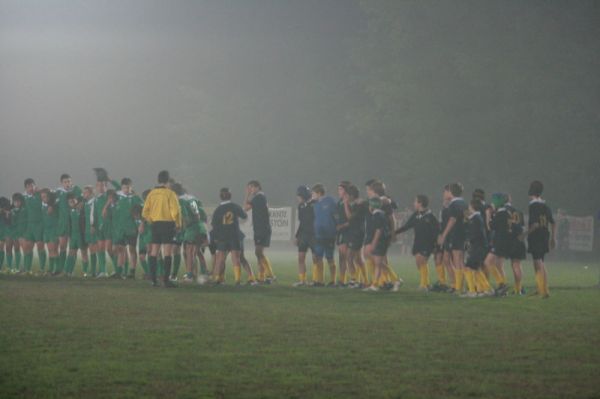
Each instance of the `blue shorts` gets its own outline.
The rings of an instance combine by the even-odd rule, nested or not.
[[[314,253],[315,257],[320,258],[324,257],[328,260],[334,260],[334,250],[336,241],[334,237],[330,239],[316,239],[314,247]]]

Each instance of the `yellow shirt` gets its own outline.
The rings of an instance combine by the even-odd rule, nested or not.
[[[179,203],[176,193],[165,187],[155,187],[148,195],[145,201],[142,213],[142,217],[150,223],[161,221],[175,222],[177,227],[180,228],[182,224],[181,217],[181,212]]]

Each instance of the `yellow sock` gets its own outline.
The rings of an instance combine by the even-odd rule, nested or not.
[[[375,267],[374,263],[372,259],[367,259],[366,262],[366,266],[368,273],[367,277],[368,281],[367,280],[368,285],[371,285],[373,278],[374,280],[375,272]]]
[[[475,278],[477,287],[478,287],[478,291],[482,292],[486,292],[491,291],[491,286],[484,273],[482,270],[477,270],[475,274]]]
[[[541,296],[545,295],[544,294],[544,287],[543,278],[541,272],[537,271],[535,273],[535,278],[537,290],[537,294]]]
[[[303,283],[306,281],[306,273],[299,273],[299,281]]]
[[[503,278],[499,271],[495,266],[491,266],[489,271],[494,278],[495,282],[496,280],[496,285],[504,284],[503,283]]]
[[[464,277],[467,283],[467,285],[469,293],[476,293],[476,289],[473,272],[471,269],[467,268],[464,271]]]
[[[270,259],[268,257],[264,256],[264,264],[263,262],[265,273],[265,277],[269,278],[273,278],[274,276]]]
[[[330,277],[330,282],[334,284],[336,283],[336,265],[334,262],[330,262],[332,263],[329,263]]]
[[[441,285],[446,285],[447,283],[446,275],[444,265],[442,264],[437,264],[435,267],[438,280]]]
[[[461,268],[457,268],[454,270],[455,274],[455,290],[458,292],[462,291],[463,279],[463,271]]]
[[[519,280],[519,282],[515,281],[514,289],[514,293],[518,295],[519,294],[521,293],[522,289],[522,284]]]
[[[426,288],[430,286],[429,275],[428,265],[426,262],[425,264],[419,265],[420,279],[420,288]]]
[[[312,271],[311,275],[312,277],[312,281],[313,283],[318,282],[318,268],[316,263],[313,263],[312,266]]]
[[[233,267],[234,277],[235,283],[239,283],[241,280],[241,267],[239,266],[235,266]]]
[[[390,282],[394,282],[398,280],[399,280],[399,278],[397,274],[395,272],[389,265],[390,264],[386,264],[385,267],[387,277],[389,281]]]

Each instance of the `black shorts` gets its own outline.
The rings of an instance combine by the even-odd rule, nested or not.
[[[151,224],[152,233],[152,237],[151,244],[173,244],[176,232],[176,227],[175,222],[158,221]]]
[[[448,241],[448,250],[455,251],[463,251],[465,250],[465,246],[466,240],[464,236],[451,236]]]
[[[271,238],[271,231],[263,231],[259,232],[254,232],[254,240],[255,246],[269,247],[270,246]]]
[[[526,246],[524,241],[518,240],[514,240],[511,246],[510,257],[511,260],[522,260],[526,259],[526,255],[527,251]]]
[[[413,256],[420,255],[426,258],[427,258],[432,254],[435,252],[435,247],[415,246],[413,246],[412,251]]]
[[[348,242],[347,244],[349,248],[353,251],[360,251],[363,246],[364,240],[365,239],[364,234],[359,232],[357,233],[352,233],[352,232],[348,234]]]
[[[118,246],[127,246],[136,247],[137,245],[137,238],[138,238],[137,234],[129,235],[122,234],[117,240],[116,240],[112,243]]]
[[[380,240],[380,241],[377,245],[372,251],[372,255],[377,256],[386,256],[390,245],[390,240]]]
[[[467,257],[465,265],[471,269],[477,270],[483,267],[485,259],[489,251],[486,247],[471,247],[467,252]]]
[[[315,242],[314,237],[298,237],[297,240],[298,252],[300,253],[304,253],[308,251],[310,249],[312,253],[313,251],[314,253],[314,248]]]
[[[337,235],[336,239],[336,243],[338,246],[341,245],[348,245],[350,242],[350,233],[347,228],[346,229],[340,230]]]
[[[495,240],[494,243],[492,250],[492,253],[497,256],[503,258],[507,259],[510,258],[511,252],[511,243],[510,241],[502,240]]]
[[[216,250],[219,251],[225,252],[236,251],[242,251],[243,249],[242,240],[238,239],[234,239],[236,240],[221,241],[217,241],[216,244]]]
[[[549,239],[544,236],[529,236],[528,243],[528,251],[532,256],[533,260],[544,260],[545,254],[549,253]]]

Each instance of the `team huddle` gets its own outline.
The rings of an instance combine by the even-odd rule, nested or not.
[[[248,285],[269,284],[277,280],[266,252],[271,240],[271,226],[267,199],[259,182],[254,180],[247,184],[243,205],[232,202],[232,194],[227,187],[220,190],[220,203],[213,213],[210,222],[201,202],[165,171],[159,173],[157,186],[138,195],[134,190],[131,179],[123,178],[119,183],[109,178],[105,169],[96,168],[96,186],[77,187],[67,173],[60,176],[60,187],[54,190],[38,188],[31,177],[24,181],[25,193],[13,193],[12,200],[0,197],[0,270],[17,274],[33,274],[33,253],[37,249],[40,274],[54,276],[74,276],[76,261],[81,256],[83,278],[135,279],[138,264],[142,266],[144,279],[151,280],[154,286],[175,287],[182,261],[185,265],[184,282],[217,285],[224,284],[227,258],[231,255],[235,285],[241,285],[243,271]],[[418,194],[414,201],[414,212],[402,226],[396,226],[394,215],[397,205],[386,193],[385,183],[373,178],[365,184],[366,199],[361,199],[359,187],[347,181],[340,182],[337,189],[338,199],[328,195],[323,184],[298,187],[298,226],[295,236],[298,253],[298,280],[293,286],[338,287],[359,288],[365,291],[398,291],[404,282],[391,267],[387,254],[397,235],[414,230],[413,254],[420,277],[419,290],[455,293],[468,298],[494,295],[503,296],[510,292],[503,264],[510,259],[514,278],[513,294],[523,295],[521,263],[529,252],[533,259],[537,291],[533,294],[548,298],[549,292],[544,257],[554,247],[556,227],[551,211],[542,198],[543,184],[536,180],[529,187],[529,219],[526,227],[524,215],[512,205],[510,194],[494,193],[489,204],[482,189],[475,190],[470,201],[463,200],[463,186],[459,183],[448,184],[443,190],[443,208],[438,219],[429,208],[429,197]],[[256,275],[244,252],[244,237],[239,221],[247,219],[251,209],[257,267]],[[432,285],[429,278],[429,258],[434,258],[437,282]],[[312,260],[310,280],[307,275],[307,254],[310,249]],[[204,255],[207,248],[212,256],[210,265]],[[325,282],[325,261],[329,270],[329,281]],[[108,273],[109,260],[112,265],[112,273]]]

